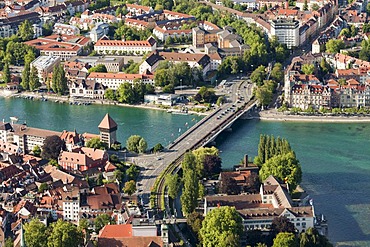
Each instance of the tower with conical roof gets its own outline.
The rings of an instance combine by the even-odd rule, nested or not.
[[[107,113],[101,122],[98,127],[100,132],[100,138],[102,142],[107,143],[109,147],[117,141],[116,136],[117,126],[116,122],[112,119],[108,113]]]

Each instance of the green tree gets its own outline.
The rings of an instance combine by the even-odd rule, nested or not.
[[[34,35],[34,33],[32,25],[30,21],[29,20],[25,20],[24,23],[23,21],[19,27],[18,32],[19,37],[23,40],[21,41],[27,41],[33,39]]]
[[[135,180],[139,174],[140,170],[136,165],[132,164],[126,171],[127,180]]]
[[[13,241],[11,237],[7,237],[9,238],[6,238],[4,247],[13,247],[14,245]]]
[[[126,193],[131,196],[131,195],[135,193],[136,189],[136,184],[134,180],[129,180],[131,181],[127,181],[124,186],[124,193]]]
[[[304,64],[301,69],[304,74],[308,75],[312,75],[314,72],[315,68],[314,64]]]
[[[107,143],[101,141],[99,137],[93,137],[95,138],[91,138],[88,142],[87,140],[86,147],[98,149],[104,150],[108,149]]]
[[[41,153],[41,149],[37,144],[32,150],[33,155],[37,156],[35,157],[40,157]]]
[[[333,246],[328,240],[326,237],[320,234],[319,233],[317,229],[309,227],[306,231],[301,233],[300,236],[300,247],[331,247]]]
[[[117,90],[117,93],[116,91],[118,101],[122,103],[132,104],[135,103],[135,97],[132,85],[130,83],[126,82],[126,83],[121,84]]]
[[[294,225],[287,217],[283,216],[279,216],[274,218],[271,225],[271,231],[276,234],[280,233],[281,232],[286,232],[295,233],[296,230]]]
[[[217,160],[217,158],[210,160],[208,160],[213,158],[207,157],[208,156],[212,156],[219,157],[219,150],[215,147],[201,147],[197,149],[193,151],[193,152],[195,159],[196,165],[195,169],[198,177],[200,179],[204,177],[205,173],[212,172],[214,168],[215,173],[219,172],[219,167],[221,164],[221,160]],[[206,164],[205,165],[206,157],[208,163]],[[209,164],[212,162],[214,162],[213,164]]]
[[[271,90],[265,86],[261,86],[263,87],[258,87],[255,92],[255,94],[256,98],[261,106],[268,106],[271,102],[273,98],[273,94]]]
[[[94,72],[107,73],[107,70],[106,66],[102,64],[99,64],[94,67],[92,67],[87,71],[90,73]]]
[[[109,88],[107,90],[106,88],[104,95],[105,99],[112,100],[112,101],[116,100],[116,95],[114,90]]]
[[[173,174],[167,174],[165,178],[165,182],[167,187],[168,187],[168,195],[173,199],[175,199],[177,197],[180,187],[180,180],[177,174],[171,175]]]
[[[322,72],[325,74],[329,73],[329,72],[331,69],[330,65],[328,64],[325,58],[322,58],[321,62],[320,63],[320,67]]]
[[[264,181],[268,176],[272,175],[278,178],[283,181],[286,181],[289,185],[292,192],[301,181],[302,177],[302,172],[301,167],[293,152],[285,154],[275,156],[267,160],[262,166],[259,173],[261,181]]]
[[[144,138],[141,138],[138,145],[138,149],[139,153],[145,153],[147,149],[147,143]]]
[[[240,246],[239,239],[243,231],[242,219],[241,217],[234,207],[223,207],[217,208],[208,213],[202,223],[202,227],[200,231],[200,236],[203,242],[203,246],[222,247],[226,246],[233,247]]]
[[[277,82],[279,83],[283,83],[284,77],[284,71],[283,67],[281,63],[275,63],[275,64],[271,72],[271,78]]]
[[[198,212],[191,212],[187,217],[187,223],[195,234],[198,236],[199,232],[202,227],[202,223],[204,219],[203,214],[202,214]]]
[[[48,240],[47,246],[50,247],[67,247],[65,246],[76,247],[81,246],[83,243],[83,235],[81,231],[73,224],[69,222],[59,219],[58,221],[51,224],[51,231]]]
[[[197,206],[197,202],[199,195],[199,185],[197,175],[195,171],[190,169],[186,171],[184,171],[183,178],[183,191],[180,200],[181,200],[182,210],[185,216],[193,212]]]
[[[299,245],[298,240],[294,234],[295,233],[291,233],[281,232],[283,233],[279,233],[274,240],[274,242],[273,247],[298,247]]]
[[[103,177],[102,173],[99,173],[96,179],[96,184],[97,186],[101,186],[103,183]]]
[[[40,80],[39,82],[38,72],[36,68],[37,67],[32,66],[29,77],[29,85],[30,91],[32,91],[40,87],[41,85]]]
[[[123,181],[124,175],[124,173],[120,170],[118,169],[113,172],[114,176],[115,179],[121,183],[122,179]]]
[[[21,85],[24,90],[29,90],[29,85],[30,69],[30,65],[26,63],[23,71],[22,72],[22,78]]]
[[[314,11],[316,11],[320,9],[320,7],[317,3],[313,3],[311,6],[311,10]]]
[[[307,0],[305,0],[304,3],[303,7],[303,11],[307,11],[308,9],[308,5]]]
[[[35,218],[36,219],[32,219],[28,224],[27,222],[24,226],[24,231],[25,242],[27,246],[32,247],[43,247],[47,246],[48,241],[48,237],[46,233],[47,229],[45,225]]]
[[[97,216],[94,222],[95,230],[95,232],[99,232],[105,225],[111,224],[115,224],[115,221],[107,214],[101,214]]]
[[[161,152],[165,149],[164,148],[161,143],[157,143],[153,148],[153,151],[154,153]]]
[[[259,86],[263,85],[263,81],[264,81],[267,75],[265,69],[265,67],[261,65],[253,71],[250,78],[252,82],[257,84]]]
[[[43,183],[39,186],[38,191],[39,193],[43,193],[44,191],[48,189],[48,187],[47,183],[43,182],[45,183]]]
[[[57,160],[61,151],[61,150],[65,150],[65,143],[59,136],[55,135],[51,136],[48,136],[45,138],[42,150],[41,157],[44,159],[52,159]]]
[[[126,144],[126,148],[131,152],[139,153],[143,153],[146,149],[147,148],[147,144],[145,140],[145,139],[138,135],[132,135],[127,139]]]
[[[340,50],[345,48],[345,44],[343,40],[338,40],[333,39],[329,40],[326,44],[326,51],[329,53],[338,53]]]
[[[62,65],[57,65],[59,66],[54,67],[52,81],[52,88],[54,92],[61,95],[62,94],[64,94],[68,87],[67,86],[67,78],[65,77],[65,73],[63,68]]]
[[[4,82],[5,83],[9,83],[11,80],[10,72],[9,67],[9,63],[5,63],[4,68],[2,74],[2,78]]]

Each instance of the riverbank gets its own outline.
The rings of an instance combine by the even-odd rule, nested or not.
[[[158,105],[145,103],[141,104],[133,105],[115,102],[107,100],[89,99],[72,99],[68,96],[60,96],[56,95],[39,93],[29,92],[20,92],[22,93],[17,93],[5,96],[0,94],[0,97],[5,97],[5,98],[9,97],[16,98],[30,98],[38,100],[51,101],[57,103],[63,103],[68,104],[72,102],[75,102],[83,104],[106,105],[111,105],[127,107],[146,109],[155,110],[167,111],[174,114],[186,114],[193,115],[193,114],[205,116],[209,114],[212,111],[202,112],[192,111],[190,109],[187,113],[183,113],[175,107],[165,107]]]
[[[267,110],[259,112],[259,119],[265,121],[282,121],[287,122],[285,121],[298,122],[318,122],[339,123],[360,122],[370,123],[370,116],[347,116],[343,115],[337,116],[322,115],[316,116],[292,115],[288,115],[288,114],[282,112],[278,112],[275,108],[271,110]]]

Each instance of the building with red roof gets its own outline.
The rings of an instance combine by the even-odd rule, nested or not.
[[[94,46],[94,50],[100,54],[122,54],[143,55],[152,52],[156,50],[157,44],[156,40],[152,37],[149,37],[147,40],[143,41],[134,41],[114,40],[110,40],[106,37],[104,37],[99,40],[98,40]]]

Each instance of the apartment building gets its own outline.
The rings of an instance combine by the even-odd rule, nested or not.
[[[145,84],[149,84],[154,85],[154,75],[150,74],[127,74],[122,72],[116,73],[106,73],[94,72],[89,75],[87,79],[90,80],[95,80],[95,82],[100,84],[107,88],[114,89],[112,90],[117,90],[121,84],[126,83],[128,83],[133,84],[136,80],[140,81]]]
[[[59,23],[55,23],[54,25],[53,32],[57,34],[68,35],[79,35],[80,33],[80,31],[78,27],[70,25]]]
[[[37,69],[39,81],[42,83],[44,83],[48,77],[48,75],[52,72],[55,67],[59,65],[61,60],[60,57],[50,55],[52,56],[40,56],[33,61],[31,63],[31,67],[35,67]]]
[[[157,42],[156,41],[153,37],[149,37],[146,41],[128,41],[114,40],[110,40],[105,37],[101,38],[103,39],[98,40],[94,46],[94,50],[98,52],[100,54],[123,54],[142,55],[155,51],[156,49]]]
[[[279,19],[270,21],[271,27],[271,35],[277,37],[279,42],[286,45],[290,49],[294,47],[298,47],[300,44],[299,26],[299,22],[297,20],[291,19],[287,19],[283,18],[285,19]]]
[[[46,137],[55,135],[60,136],[60,132],[53,131],[41,129],[29,127],[24,124],[11,124],[13,131],[7,133],[6,137],[1,141],[13,143],[18,146],[20,151],[23,153],[28,153],[33,150],[35,146],[43,147],[44,141]]]

